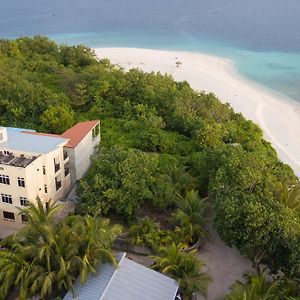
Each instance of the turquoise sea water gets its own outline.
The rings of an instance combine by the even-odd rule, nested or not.
[[[300,0],[292,0],[191,0],[64,0],[0,0],[0,37],[7,38],[13,38],[26,35],[32,36],[38,34],[46,35],[61,43],[76,44],[81,43],[93,47],[141,47],[145,48],[193,51],[222,56],[232,59],[241,74],[261,84],[300,102]]]

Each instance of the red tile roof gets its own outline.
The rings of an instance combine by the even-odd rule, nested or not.
[[[97,120],[92,120],[94,121],[90,121],[82,122],[78,123],[63,133],[62,132],[61,137],[69,139],[69,141],[66,147],[73,148],[75,148],[86,135],[101,121]]]

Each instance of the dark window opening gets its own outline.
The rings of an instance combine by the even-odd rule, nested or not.
[[[27,206],[28,205],[28,201],[26,197],[20,197],[20,205],[23,206]]]
[[[54,167],[55,173],[59,171],[60,169],[60,163],[56,163],[54,159]]]
[[[59,180],[56,176],[55,181],[56,191],[58,191],[61,187],[62,185],[61,180]]]
[[[22,214],[21,213],[21,218],[22,222],[27,223],[28,221],[28,219],[26,215]]]
[[[23,178],[18,177],[18,186],[21,187],[25,187],[25,179]]]
[[[12,204],[12,196],[7,194],[1,194],[2,202],[10,204]]]
[[[0,183],[3,184],[10,185],[10,180],[9,176],[5,175],[0,175]]]
[[[3,215],[4,219],[15,220],[15,216],[14,213],[5,211],[3,211]]]

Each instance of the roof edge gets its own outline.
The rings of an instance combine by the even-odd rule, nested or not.
[[[61,137],[69,139],[69,141],[66,147],[72,149],[76,148],[79,143],[85,138],[88,133],[89,132],[98,125],[100,125],[101,121],[99,120],[88,120],[90,121],[85,121],[79,122],[74,125],[61,134]]]
[[[114,277],[118,270],[118,269],[117,267],[114,271],[114,272],[105,288],[102,294],[99,299],[100,300],[102,300],[106,293]],[[118,267],[122,264],[126,257],[126,252],[123,252],[122,255],[121,259],[119,260]]]

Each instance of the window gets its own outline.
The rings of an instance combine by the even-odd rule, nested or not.
[[[58,191],[61,187],[62,185],[60,176],[59,176],[55,177],[55,179],[56,191]]]
[[[21,214],[21,219],[23,223],[27,223],[28,222],[28,218],[25,216],[27,215]]]
[[[98,135],[99,137],[100,132],[100,128],[98,123],[98,125],[92,129],[92,135],[93,141]]]
[[[64,150],[63,155],[65,161],[68,157],[68,155],[67,151],[65,151]]]
[[[8,151],[4,150],[4,155],[9,155],[11,153]]]
[[[44,185],[44,190],[46,194],[47,192],[47,185]]]
[[[27,206],[28,205],[28,201],[26,197],[20,197],[20,205],[23,206]]]
[[[69,163],[66,163],[64,166],[65,173],[64,171],[65,177],[66,177],[70,174],[69,167]]]
[[[0,183],[10,185],[10,181],[9,176],[5,175],[0,175]]]
[[[92,130],[92,136],[93,140],[98,136],[100,135],[100,126],[98,123]]]
[[[22,178],[18,177],[18,186],[23,187],[25,187],[25,182],[24,178]]]
[[[60,163],[58,163],[60,162],[56,163],[56,159],[54,159],[54,169],[56,174],[60,169]]]
[[[44,165],[43,168],[43,175],[46,175],[46,169]]]
[[[12,220],[16,220],[15,219],[14,213],[5,211],[3,211],[3,215],[4,219]]]
[[[1,194],[2,202],[10,204],[12,204],[12,196],[7,194]]]

